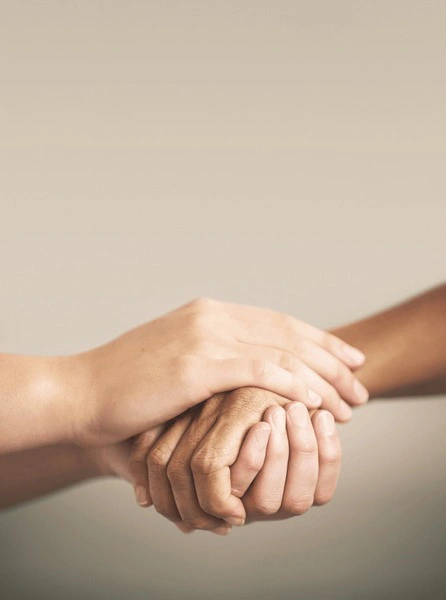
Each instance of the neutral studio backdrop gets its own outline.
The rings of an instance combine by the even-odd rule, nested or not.
[[[198,295],[274,307],[324,327],[355,319],[445,279],[446,109],[446,3],[439,1],[188,1],[0,1],[0,341],[2,351],[30,353],[71,353],[99,344]],[[446,401],[440,399],[380,401],[356,412],[352,424],[342,427],[344,462],[338,494],[331,504],[292,521],[248,526],[223,539],[199,532],[187,538],[153,511],[137,509],[130,487],[118,481],[91,483],[0,515],[0,596],[4,599],[213,599],[218,600],[424,598],[446,598],[444,559],[446,548],[445,501]]]

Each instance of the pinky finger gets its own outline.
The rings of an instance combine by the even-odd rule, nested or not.
[[[129,464],[129,469],[135,493],[136,500],[139,506],[144,507],[152,506],[152,500],[149,489],[147,462],[147,455],[153,445],[161,435],[165,429],[165,425],[160,425],[148,431],[137,436],[135,439],[132,451],[130,455]]]
[[[237,458],[231,469],[231,485],[233,495],[240,498],[244,495],[255,478],[263,466],[265,460],[267,447],[271,429],[270,424],[261,422],[251,427],[245,438]]]

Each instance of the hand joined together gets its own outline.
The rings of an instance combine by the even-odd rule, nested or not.
[[[153,507],[185,532],[202,529],[225,535],[233,526],[264,519],[283,519],[306,512],[312,505],[328,503],[334,493],[340,469],[341,450],[335,422],[347,422],[352,416],[352,407],[367,403],[369,389],[373,396],[444,393],[446,389],[446,288],[445,284],[393,308],[328,333],[287,315],[270,310],[200,299],[134,329],[108,343],[76,355],[60,357],[0,355],[0,508],[97,475],[117,475],[133,483],[138,504]]]

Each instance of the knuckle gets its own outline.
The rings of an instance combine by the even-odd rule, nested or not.
[[[216,302],[215,300],[209,297],[205,296],[200,296],[195,298],[190,302],[190,306],[194,309],[198,311],[204,311],[212,307]]]
[[[341,399],[340,395],[339,394],[335,389],[334,387],[330,386],[330,387],[324,395],[324,399],[327,403],[327,404],[331,406],[334,405],[338,405]]]
[[[335,446],[325,449],[324,451],[320,456],[320,460],[321,464],[328,466],[337,466],[341,462],[342,454],[340,446]]]
[[[216,449],[205,447],[197,450],[192,457],[191,464],[192,472],[196,474],[206,474],[211,473],[222,467],[222,461],[221,454]]]
[[[333,371],[333,380],[336,385],[339,386],[345,385],[350,379],[350,372],[348,368],[339,361],[336,361],[336,365]]]
[[[157,513],[158,513],[169,520],[174,521],[178,518],[175,510],[174,512],[170,507],[165,504],[161,502],[158,501],[153,503],[153,505]]]
[[[299,442],[297,449],[298,454],[305,457],[305,456],[312,457],[316,455],[318,448],[317,441],[313,437],[307,436],[302,438]]]
[[[183,519],[184,524],[188,526],[198,530],[207,530],[211,529],[215,527],[214,521],[205,517],[197,516],[185,516]]]
[[[330,351],[334,349],[335,343],[334,343],[336,339],[334,336],[329,333],[325,331],[321,331],[320,334],[321,336],[320,341],[320,345],[327,350]]]
[[[311,345],[306,338],[299,337],[295,342],[294,347],[295,352],[298,356],[302,356],[311,355],[312,351],[312,347]]]
[[[217,517],[225,515],[225,503],[221,499],[211,498],[205,498],[200,501],[200,506],[204,512]]]
[[[167,449],[162,446],[156,446],[151,449],[147,457],[147,464],[149,468],[158,471],[165,470],[169,462],[170,454]]]
[[[301,373],[303,369],[301,363],[293,354],[289,353],[283,352],[280,358],[279,363],[281,367],[289,371],[293,372],[297,374]]]
[[[209,319],[213,314],[215,317],[215,312],[218,306],[218,302],[216,300],[206,297],[201,297],[193,300],[190,304],[191,309],[189,312],[190,325],[201,330],[204,328],[207,330],[209,325]]]
[[[334,491],[326,490],[322,490],[317,492],[315,496],[314,503],[315,505],[320,506],[324,505],[330,502],[332,499],[334,495]]]
[[[197,335],[199,339],[209,330],[209,320],[210,322],[209,315],[204,310],[200,310],[193,313],[191,317],[190,325],[193,334]]]
[[[218,303],[216,299],[212,297],[208,296],[202,296],[197,299],[201,306],[207,309],[210,308],[214,308]]]
[[[294,335],[299,335],[300,333],[299,321],[291,315],[283,312],[278,312],[278,323],[284,331],[288,334],[290,333]]]
[[[301,515],[307,512],[312,506],[314,502],[314,496],[300,496],[287,498],[284,502],[282,508],[286,511],[294,515]]]
[[[267,517],[273,515],[279,511],[281,503],[280,499],[272,498],[263,498],[255,503],[255,510],[260,516]]]
[[[252,454],[253,455],[246,456],[243,462],[243,471],[250,473],[257,473],[262,466],[263,463],[261,455],[260,457],[256,455]]]
[[[176,461],[172,461],[168,464],[166,473],[167,477],[170,482],[175,484],[181,482],[184,476],[184,465]]]

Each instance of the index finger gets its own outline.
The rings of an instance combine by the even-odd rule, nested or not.
[[[245,522],[246,514],[242,501],[233,492],[231,482],[231,467],[236,461],[247,431],[254,423],[241,420],[231,421],[222,416],[213,427],[202,441],[195,452],[191,462],[191,466],[198,500],[201,507],[207,514],[223,519],[231,525],[241,526]]]
[[[260,321],[263,324],[286,329],[313,341],[328,351],[351,368],[356,368],[362,365],[365,359],[363,352],[349,344],[335,335],[296,318],[291,315],[266,308],[254,306],[242,305],[226,302],[221,303],[228,314],[232,316],[254,324],[257,327]]]
[[[242,498],[264,465],[271,428],[269,424],[265,422],[261,422],[251,427],[251,428],[246,436],[236,461],[231,468],[231,481],[232,491],[235,496]]]

